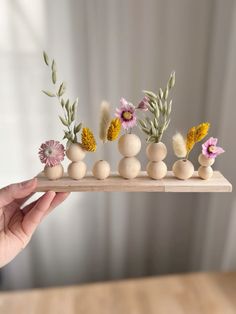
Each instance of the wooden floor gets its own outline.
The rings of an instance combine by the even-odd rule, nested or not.
[[[215,274],[203,273],[199,274],[168,276],[159,277],[155,278],[105,283],[38,290],[11,293],[7,292],[0,293],[0,314],[70,314],[74,313],[83,314],[196,314],[236,314],[236,273],[217,273]]]
[[[146,172],[142,171],[137,178],[130,180],[121,178],[118,174],[114,173],[104,180],[98,180],[89,174],[84,178],[80,180],[74,180],[65,175],[62,179],[52,181],[47,179],[42,172],[38,177],[37,191],[42,192],[50,190],[58,192],[73,192],[77,191],[90,192],[115,192],[119,191],[124,192],[232,192],[232,186],[228,180],[218,171],[214,171],[213,177],[208,180],[203,180],[197,176],[197,172],[194,173],[193,177],[185,181],[176,179],[171,171],[169,171],[166,177],[160,180],[153,180],[147,176]]]

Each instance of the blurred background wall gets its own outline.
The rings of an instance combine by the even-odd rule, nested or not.
[[[111,102],[113,109],[119,105],[119,100],[122,95],[136,105],[142,96],[142,89],[156,90],[165,85],[171,70],[176,70],[176,85],[174,89],[172,122],[163,139],[169,150],[167,161],[170,168],[174,160],[170,139],[176,130],[186,132],[189,127],[204,121],[210,121],[212,125],[210,135],[218,137],[226,152],[215,164],[232,182],[236,184],[235,161],[236,67],[235,63],[236,47],[236,2],[232,0],[69,0],[0,0],[0,138],[1,148],[0,181],[1,186],[35,176],[42,168],[37,155],[39,144],[48,139],[62,139],[62,130],[58,119],[59,107],[53,99],[49,99],[40,92],[49,86],[49,74],[42,60],[42,49],[57,60],[60,78],[67,81],[71,98],[79,96],[79,119],[94,129],[97,135],[99,107],[103,98]],[[11,263],[1,270],[1,289],[15,289],[67,284],[171,273],[205,270],[228,270],[236,268],[236,252],[235,241],[236,231],[235,194],[203,194],[113,193],[73,193],[68,200],[52,213],[39,228],[28,247]],[[106,158],[115,168],[120,157],[116,147],[117,143],[112,143],[88,156],[87,161],[90,169],[95,159]],[[143,169],[146,165],[144,136],[137,130],[143,141],[143,149],[139,156]],[[200,145],[192,156],[195,166]]]

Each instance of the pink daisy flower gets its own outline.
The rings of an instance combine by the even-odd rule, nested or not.
[[[149,102],[148,103],[148,98],[149,97],[145,96],[144,97],[140,102],[136,108],[137,109],[144,111],[147,111],[148,110],[148,106]]]
[[[119,109],[118,107],[116,110],[116,116],[120,118],[122,125],[123,128],[127,130],[128,129],[133,128],[137,123],[137,119],[135,111],[135,106],[131,103],[129,103],[126,99],[122,98],[120,100],[121,105]]]
[[[225,152],[223,148],[216,146],[219,139],[211,137],[203,144],[202,145],[202,154],[206,156],[208,158],[215,158],[219,155]]]
[[[65,150],[64,146],[58,141],[50,140],[42,144],[39,149],[39,155],[40,161],[46,165],[47,166],[52,167],[57,165],[62,161],[63,161],[65,154]]]

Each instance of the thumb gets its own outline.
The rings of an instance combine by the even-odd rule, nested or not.
[[[0,190],[0,207],[6,206],[16,199],[18,199],[26,197],[32,193],[36,187],[37,183],[37,179],[36,178],[32,178],[34,179],[29,180],[19,183],[9,185],[1,189]]]

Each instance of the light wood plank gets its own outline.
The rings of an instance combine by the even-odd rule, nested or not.
[[[77,313],[90,314],[199,314],[236,314],[236,273],[200,273],[198,274],[176,275],[125,281],[66,287],[17,292],[0,292],[0,314],[38,314],[46,313],[55,314],[73,314]]]
[[[212,178],[211,178],[207,180],[203,180],[199,177],[197,172],[195,171],[193,176],[190,179],[186,180],[179,180],[174,177],[172,173],[173,172],[169,172],[167,176],[164,180],[165,192],[231,192],[232,190],[232,186],[230,182],[218,171],[214,171]]]
[[[208,180],[203,180],[198,177],[196,171],[193,177],[188,180],[184,181],[176,179],[171,171],[169,171],[166,177],[161,180],[151,180],[143,170],[138,177],[131,180],[127,180],[114,173],[108,178],[104,180],[98,180],[89,174],[84,178],[80,180],[76,180],[70,179],[66,174],[62,179],[51,181],[46,178],[43,173],[39,174],[38,179],[37,191],[42,192],[51,190],[58,192],[66,192],[68,191],[73,192],[77,191],[84,192],[158,192],[232,192],[232,186],[226,178],[218,171],[214,171],[213,177]]]

